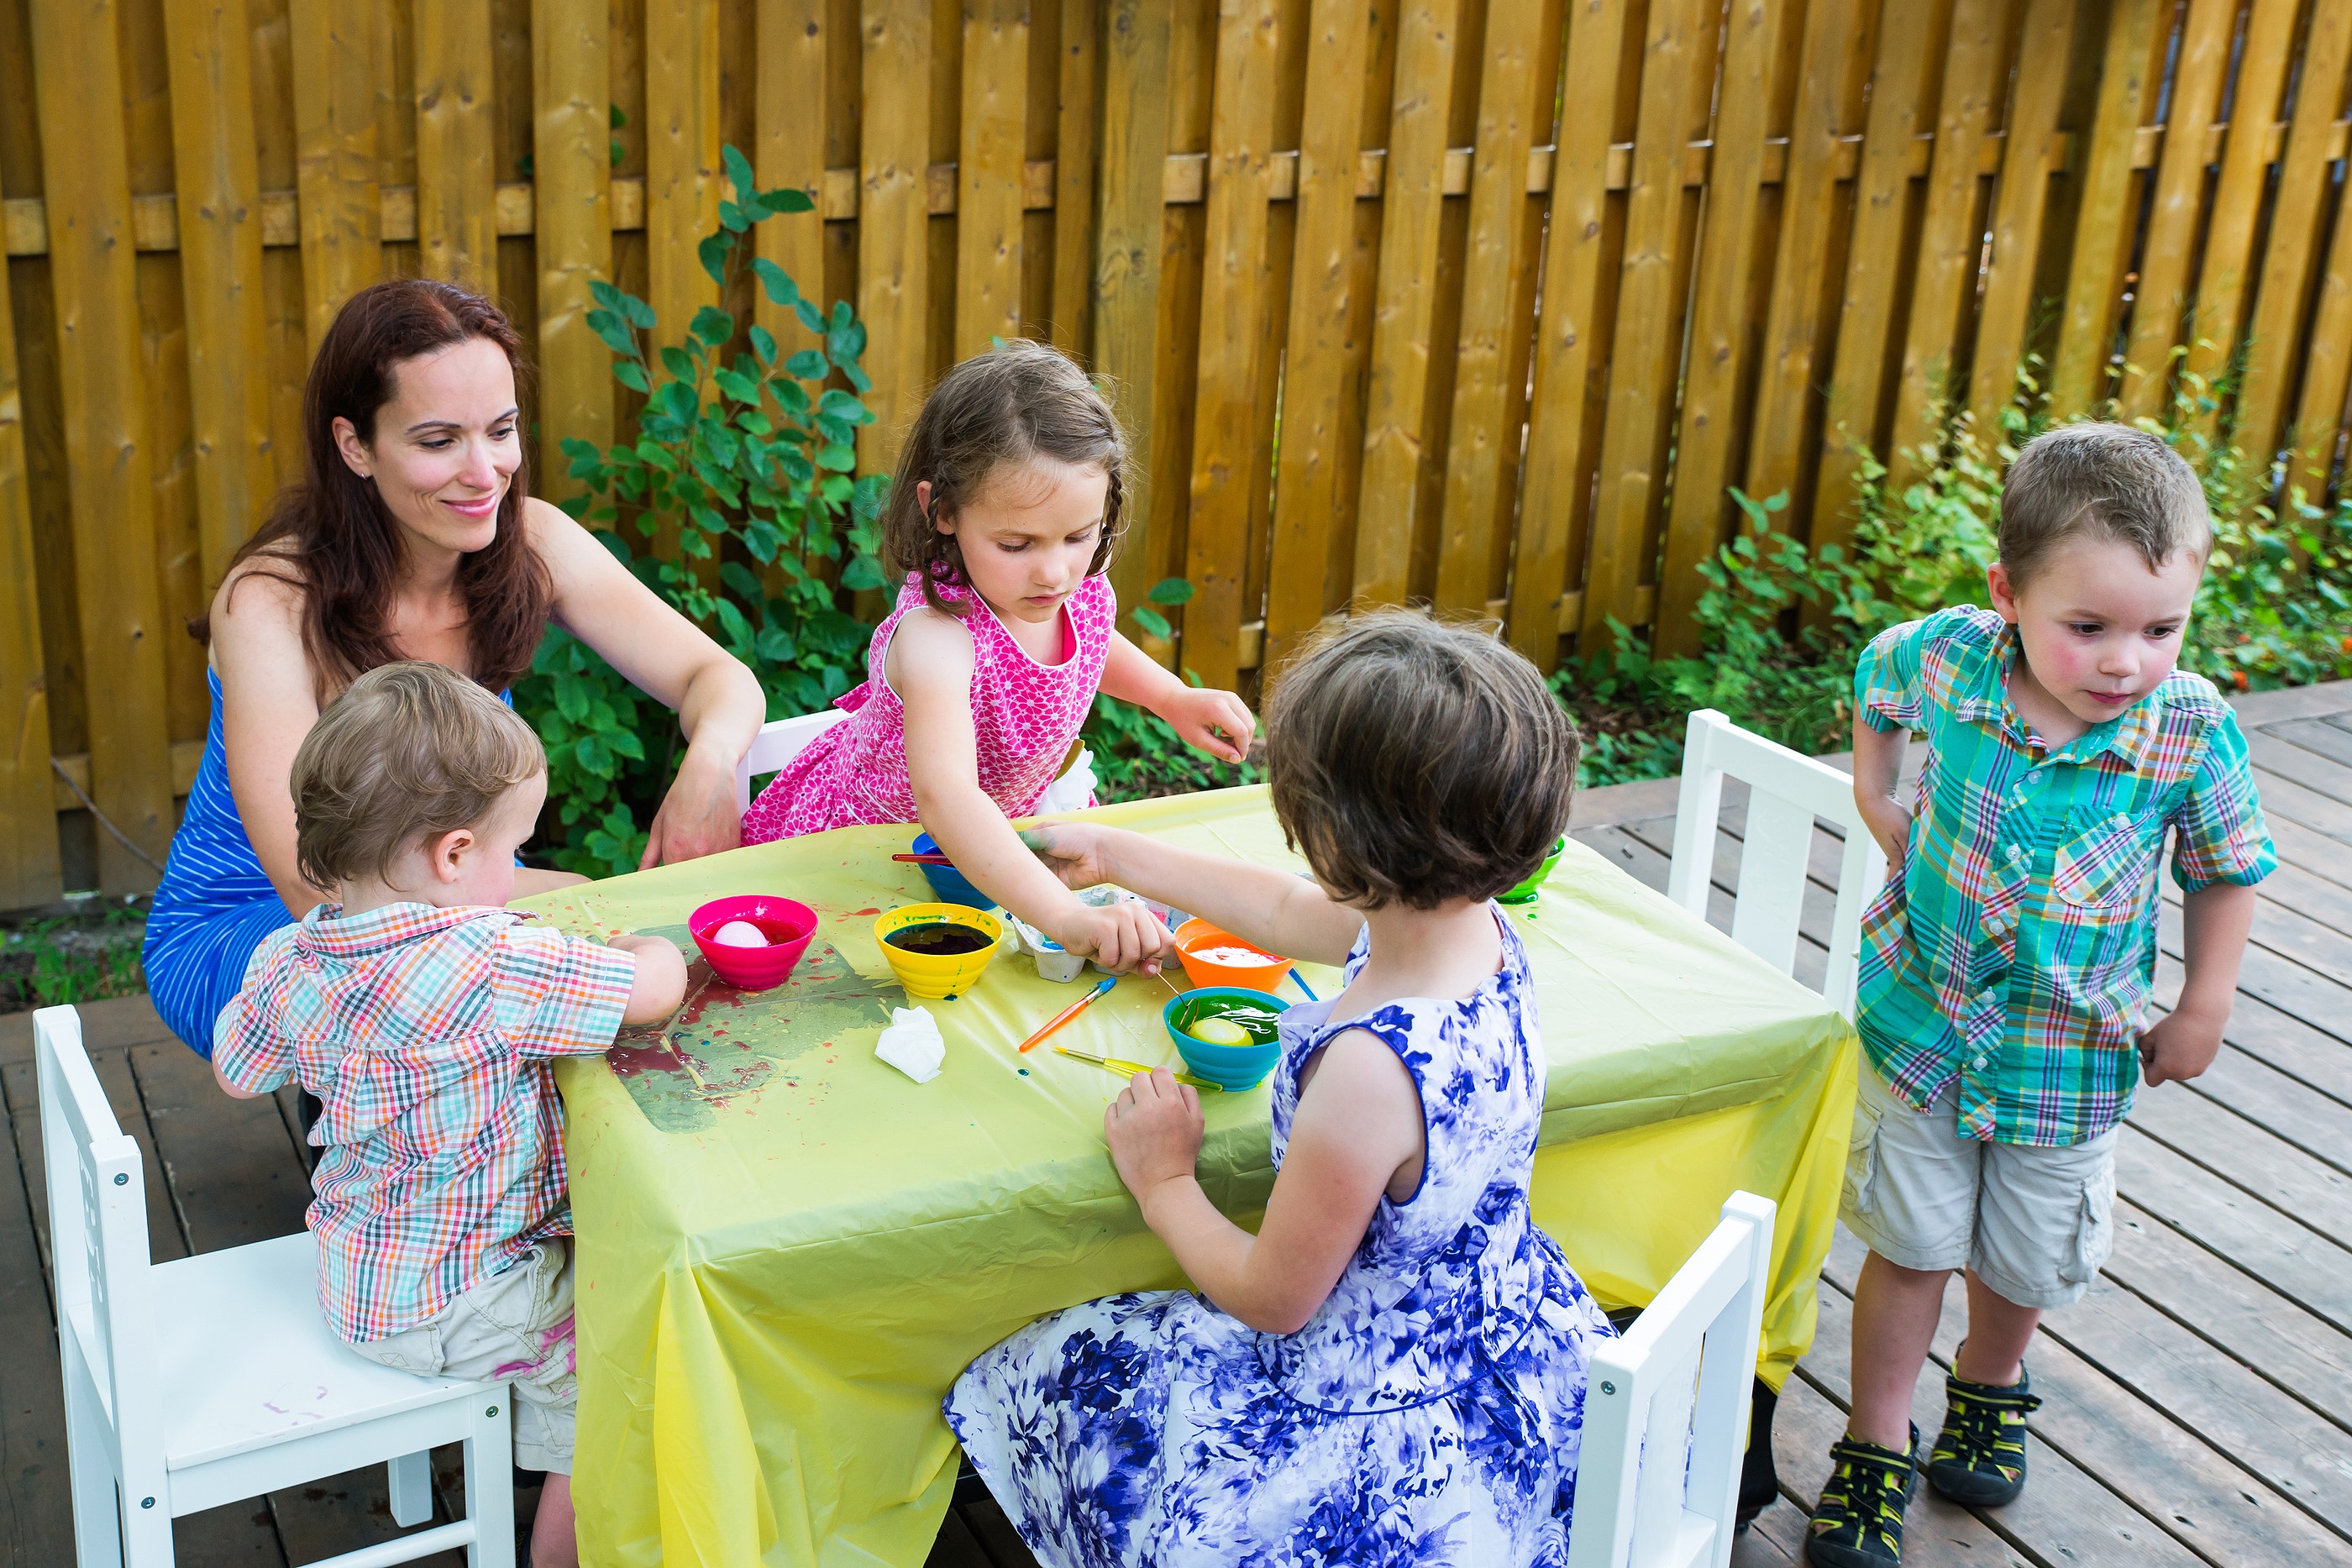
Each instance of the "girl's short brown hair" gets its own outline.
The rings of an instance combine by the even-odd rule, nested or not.
[[[1371,910],[1395,903],[1426,910],[1455,898],[1484,900],[1507,890],[1535,872],[1566,828],[1580,755],[1577,731],[1531,663],[1480,628],[1441,622],[1412,611],[1381,611],[1334,622],[1286,667],[1266,709],[1266,753],[1273,803],[1288,841],[1301,852],[1327,889],[1351,906]]]
[[[1126,521],[1129,445],[1106,398],[1074,361],[1047,345],[1014,339],[953,366],[931,391],[909,431],[880,520],[883,554],[894,574],[919,573],[926,601],[934,609],[961,615],[970,605],[942,600],[940,587],[970,588],[956,537],[936,528],[971,502],[998,469],[1044,457],[1101,468],[1109,478],[1101,532],[1087,574],[1099,576],[1112,559]],[[917,488],[925,480],[932,486],[929,516],[918,502]]]
[[[485,687],[436,663],[400,662],[377,666],[359,676],[325,711],[300,743],[289,777],[296,811],[298,867],[306,880],[325,891],[363,875],[382,876],[400,852],[419,839],[479,824],[507,790],[545,771],[544,749],[528,724]]]

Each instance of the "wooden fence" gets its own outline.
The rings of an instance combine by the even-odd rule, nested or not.
[[[42,904],[69,885],[151,886],[206,728],[203,650],[180,629],[299,458],[299,394],[310,349],[342,299],[376,277],[429,271],[495,288],[532,343],[539,440],[609,440],[628,413],[583,316],[599,277],[646,296],[672,336],[714,292],[693,252],[717,218],[722,143],[817,198],[820,215],[765,225],[761,250],[867,320],[878,410],[860,458],[886,466],[927,381],[997,334],[1050,338],[1110,378],[1143,460],[1146,517],[1118,572],[1124,600],[1169,573],[1198,586],[1180,628],[1181,663],[1215,685],[1246,678],[1338,607],[1411,596],[1499,617],[1514,643],[1547,665],[1617,619],[1690,648],[1696,563],[1728,533],[1725,486],[1793,494],[1795,527],[1824,539],[1850,526],[1857,436],[1884,454],[1928,435],[1941,389],[1990,417],[2032,350],[2057,410],[2160,408],[2178,359],[2202,374],[2251,334],[2241,431],[2315,493],[2329,486],[2352,365],[2352,235],[2339,241],[2352,0],[0,0],[0,908]],[[96,829],[84,793],[137,850]]]

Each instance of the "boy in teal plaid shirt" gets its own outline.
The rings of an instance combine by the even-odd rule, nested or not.
[[[1855,674],[1854,797],[1893,871],[1865,918],[1857,1016],[1865,1055],[1841,1217],[1872,1249],[1855,1290],[1850,1424],[1813,1520],[1807,1556],[1821,1568],[1882,1568],[1901,1559],[1903,1513],[1921,1468],[1938,1492],[1969,1506],[2007,1503],[2025,1484],[2025,1417],[2036,1406],[2022,1359],[2042,1312],[2077,1301],[2110,1251],[2114,1145],[2136,1085],[2196,1077],[2218,1051],[2261,881],[2275,864],[2238,725],[2211,684],[2175,666],[2211,538],[2200,484],[2186,464],[2154,435],[2117,424],[2081,423],[2045,434],[2019,454],[2004,486],[1990,611],[1963,605],[1887,631],[1871,643]],[[1955,1359],[1943,1428],[1924,1460],[1907,1412],[1953,1269],[1967,1270],[1969,1332]],[[2186,981],[2170,1015],[2142,1030],[2158,942],[2157,871],[2168,833],[2184,906]],[[1895,799],[1906,731],[1925,734],[1929,752],[1912,803]]]

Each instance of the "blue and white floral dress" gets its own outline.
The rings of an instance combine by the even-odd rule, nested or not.
[[[1315,1318],[1290,1336],[1256,1333],[1188,1291],[1123,1294],[1080,1305],[1033,1323],[975,1360],[944,1402],[948,1419],[989,1487],[1046,1568],[1358,1564],[1557,1565],[1565,1560],[1591,1347],[1612,1330],[1552,1240],[1531,1222],[1527,1192],[1543,1103],[1545,1071],[1524,947],[1498,908],[1504,958],[1496,976],[1463,1001],[1408,999],[1335,1020],[1330,1001],[1290,1008],[1273,1088],[1273,1158],[1279,1167],[1297,1101],[1300,1069],[1334,1036],[1359,1028],[1384,1040],[1412,1072],[1424,1108],[1427,1160],[1421,1187],[1402,1204],[1382,1197],[1362,1243]],[[1360,937],[1346,970],[1351,984],[1368,952]]]

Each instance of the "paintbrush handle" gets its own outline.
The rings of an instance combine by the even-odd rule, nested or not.
[[[1094,988],[1042,1026],[1018,1047],[1019,1052],[1025,1052],[1076,1015],[1116,984],[1116,977],[1108,977]]]
[[[947,855],[932,853],[897,852],[891,855],[891,860],[898,862],[930,865],[952,865],[952,861]]]

